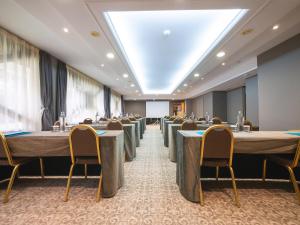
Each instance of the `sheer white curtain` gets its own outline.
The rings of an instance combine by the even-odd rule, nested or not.
[[[117,116],[121,115],[122,112],[121,107],[121,96],[113,92],[111,92],[111,110],[112,116]]]
[[[80,72],[70,67],[67,67],[68,76],[67,85],[67,96],[66,103],[67,107],[66,112],[67,110],[66,118],[67,122],[72,123],[77,123],[82,122],[86,118],[90,118],[94,120],[97,112],[102,117],[104,114],[104,101],[103,86],[96,81],[86,76]]]
[[[41,129],[41,111],[40,88],[39,61],[39,50],[26,42],[0,28],[0,116],[1,120],[0,125],[0,130],[4,131],[13,130],[26,130],[33,131]]]

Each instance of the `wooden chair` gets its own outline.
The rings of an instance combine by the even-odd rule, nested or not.
[[[287,169],[289,173],[290,177],[290,180],[293,185],[299,204],[300,204],[300,194],[299,187],[297,181],[295,177],[294,170],[295,168],[300,166],[299,160],[300,158],[300,142],[299,140],[296,151],[294,155],[290,155],[287,157],[279,155],[266,155],[266,157],[263,162],[263,174],[262,179],[264,182],[266,178],[266,174],[267,160],[271,161]]]
[[[32,161],[36,159],[37,158],[28,158],[24,157],[20,158],[13,157],[9,148],[4,134],[0,132],[0,166],[9,166],[13,167],[13,171],[12,171],[4,198],[3,202],[6,203],[9,201],[9,195],[11,191],[15,178],[15,177],[18,173],[19,169],[20,166]],[[42,158],[39,158],[41,174],[41,177],[44,178],[44,166]]]
[[[216,125],[211,127],[206,130],[202,137],[202,141],[200,149],[200,176],[199,181],[200,203],[202,205],[204,205],[203,193],[201,183],[201,167],[216,167],[216,179],[218,180],[219,167],[227,167],[229,168],[232,180],[233,190],[235,198],[236,205],[240,208],[239,198],[236,186],[233,168],[232,169],[233,151],[234,140],[233,135],[230,129],[222,125]]]
[[[94,121],[90,118],[86,118],[85,120],[84,118],[83,124],[92,124],[93,122]]]
[[[70,152],[72,164],[70,168],[69,176],[68,178],[64,201],[68,201],[68,198],[70,189],[70,185],[73,172],[75,165],[85,165],[85,178],[87,178],[87,165],[99,165],[100,169],[99,183],[97,192],[96,197],[96,201],[98,202],[100,201],[102,181],[101,155],[100,152],[100,140],[95,130],[91,127],[87,125],[76,125],[71,131],[69,135]]]
[[[193,121],[192,120],[189,120],[185,121],[182,123],[181,130],[198,130],[197,124]]]
[[[119,121],[123,124],[130,124],[131,123],[130,119],[126,118],[123,118]]]
[[[212,117],[212,124],[222,124],[222,120],[218,117],[214,117],[213,119]]]
[[[108,122],[107,126],[107,130],[123,130],[123,126],[121,122],[117,120],[113,120],[109,122]]]
[[[178,118],[177,116],[177,118],[173,120],[173,124],[181,124],[185,121],[181,118]]]
[[[132,121],[136,121],[136,118],[134,117],[129,117],[129,120]]]

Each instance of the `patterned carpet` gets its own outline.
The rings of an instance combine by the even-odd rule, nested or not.
[[[72,183],[69,202],[63,202],[63,196],[67,179],[60,178],[43,180],[37,179],[20,179],[16,182],[10,197],[10,201],[6,204],[0,203],[0,224],[125,224],[191,224],[274,224],[300,224],[300,207],[297,203],[295,196],[289,183],[273,183],[249,182],[241,181],[237,183],[242,207],[238,208],[233,204],[231,187],[229,181],[216,182],[212,181],[203,182],[205,202],[205,207],[185,200],[181,195],[175,182],[176,167],[168,159],[168,149],[163,146],[163,139],[158,127],[149,126],[137,151],[137,157],[134,161],[125,164],[125,184],[114,198],[103,199],[98,203],[94,202],[97,184],[97,180],[92,178],[88,180],[76,179]],[[3,196],[6,185],[1,184],[1,201]]]

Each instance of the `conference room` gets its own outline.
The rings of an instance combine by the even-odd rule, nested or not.
[[[0,224],[213,224],[300,224],[299,162],[300,158],[300,0],[163,0],[159,1],[105,0],[2,0],[0,7]]]

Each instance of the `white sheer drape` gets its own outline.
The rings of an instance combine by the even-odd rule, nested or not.
[[[76,70],[70,67],[67,67],[68,74],[67,87],[67,100],[66,98],[67,110],[66,108],[67,113],[66,118],[68,123],[77,123],[81,122],[86,118],[90,118],[94,120],[97,112],[100,116],[104,116],[104,101],[103,86],[96,81],[88,77]]]
[[[121,96],[113,92],[111,92],[111,110],[112,116],[120,116],[122,112],[121,107]]]
[[[4,131],[7,130],[28,130],[33,131],[41,129],[41,111],[40,88],[39,61],[39,53],[38,49],[30,45],[24,41],[0,28],[0,116],[1,120],[0,125],[0,130]]]

